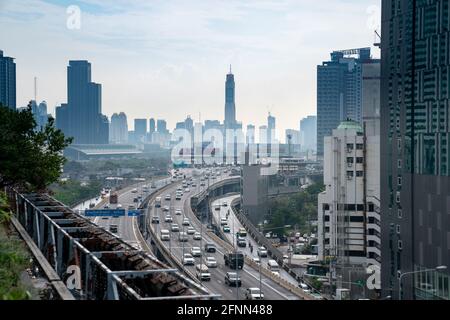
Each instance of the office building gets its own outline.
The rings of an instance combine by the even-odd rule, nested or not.
[[[123,112],[118,113],[120,114],[114,113],[111,118],[110,131],[109,142],[115,144],[124,144],[128,142],[128,128],[127,117],[125,113]]]
[[[57,107],[56,115],[60,117],[67,117],[64,119],[57,119],[58,126],[66,135],[74,137],[74,144],[107,144],[109,141],[109,130],[108,119],[102,114],[101,85],[91,81],[91,64],[87,61],[69,61],[69,65],[67,68],[67,93],[68,103]]]
[[[247,124],[246,137],[246,144],[254,144],[256,143],[255,138],[255,126],[251,124],[249,124],[248,126]]]
[[[434,270],[440,266],[450,266],[450,151],[449,84],[450,48],[448,44],[450,25],[450,10],[448,1],[440,0],[431,1],[383,0],[382,5],[382,33],[381,48],[382,52],[381,125],[381,211],[382,255],[381,282],[383,296],[405,299],[450,299],[450,270]]]
[[[145,119],[134,119],[134,131],[136,142],[141,143],[145,142],[145,141],[147,134],[147,120]]]
[[[0,104],[1,104],[15,110],[16,108],[16,65],[13,58],[4,56],[4,52],[0,50]]]
[[[300,124],[300,140],[299,142],[301,146],[302,151],[306,151],[306,152],[310,151],[315,152],[317,149],[317,116],[308,116],[305,118],[301,119]]]
[[[370,53],[370,48],[361,48],[338,51],[331,52],[331,60],[324,62],[317,67],[317,155],[323,156],[323,140],[325,136],[330,136],[333,130],[344,120],[351,120],[362,123],[362,64],[373,62]]]
[[[36,129],[40,131],[44,129],[48,121],[48,119],[51,115],[47,113],[47,104],[44,100],[38,105],[36,101],[35,100],[31,100],[32,113],[34,117],[34,119],[36,123]]]
[[[157,132],[161,134],[167,134],[168,132],[167,128],[167,124],[165,120],[159,119],[157,121]]]
[[[269,112],[267,119],[267,142],[271,144],[272,143],[273,143],[276,137],[275,134],[275,128],[276,120],[274,116],[272,116]]]

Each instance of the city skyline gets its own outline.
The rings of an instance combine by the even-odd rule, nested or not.
[[[65,66],[69,60],[81,59],[90,61],[96,67],[93,76],[103,87],[103,111],[110,118],[113,113],[126,112],[129,119],[150,117],[166,119],[171,129],[179,119],[169,110],[186,108],[196,121],[200,112],[203,119],[223,119],[223,77],[231,63],[236,77],[236,118],[244,123],[263,124],[269,111],[278,118],[277,136],[282,137],[286,128],[298,128],[298,122],[302,117],[315,114],[315,66],[325,59],[331,49],[364,46],[373,43],[373,31],[368,25],[372,15],[371,7],[380,5],[379,1],[340,1],[333,4],[323,1],[306,1],[301,3],[289,1],[250,1],[246,3],[193,2],[187,7],[184,3],[152,4],[137,2],[132,5],[117,4],[112,5],[94,1],[28,1],[24,3],[1,3],[0,26],[12,31],[16,37],[2,37],[3,49],[18,62],[17,79],[18,106],[25,106],[34,95],[33,77],[38,77],[38,100],[47,100],[50,113],[54,114],[54,108],[65,101]],[[67,7],[72,4],[79,5],[81,12],[81,29],[73,30],[66,28]],[[335,29],[319,24],[320,16],[341,25],[342,30],[336,34]],[[19,41],[26,33],[34,50],[24,50],[23,44]],[[351,42],[343,35],[351,29],[355,33]],[[271,23],[287,33],[280,34],[270,28]],[[214,6],[220,6],[223,10],[210,10]],[[33,31],[29,27],[29,18],[33,23]],[[185,30],[184,24],[191,26],[192,30]],[[178,19],[169,19],[173,14]]]

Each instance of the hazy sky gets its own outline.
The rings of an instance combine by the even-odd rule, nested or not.
[[[375,39],[373,31],[379,24],[380,0],[145,0],[125,1],[85,0],[81,1],[57,0],[0,0],[0,49],[17,60],[17,104],[24,107],[34,94],[33,78],[38,76],[38,100],[46,100],[52,114],[56,105],[67,101],[66,68],[69,59],[89,60],[92,64],[92,80],[103,85],[103,113],[110,117],[114,112],[125,111],[132,129],[132,119],[139,117],[166,118],[170,129],[189,114],[197,121],[200,113],[202,119],[224,119],[224,88],[225,76],[231,63],[236,82],[236,104],[238,121],[258,125],[265,124],[268,110],[277,118],[277,135],[283,134],[286,128],[298,128],[300,118],[316,112],[316,65],[329,58],[331,50],[371,46]],[[77,26],[67,8],[73,4],[81,9],[79,29],[66,26]],[[379,49],[373,49],[374,56],[379,56]]]

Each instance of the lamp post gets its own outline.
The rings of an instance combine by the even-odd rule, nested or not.
[[[400,273],[399,282],[399,300],[402,300],[402,284],[401,282],[404,276],[407,275],[415,274],[425,272],[436,271],[440,271],[448,269],[446,268],[448,267],[443,265],[441,266],[436,266],[438,267],[428,269],[415,271],[405,272],[401,274]]]

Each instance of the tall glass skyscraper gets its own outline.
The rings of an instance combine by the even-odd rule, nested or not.
[[[2,51],[0,49],[0,103],[3,105],[15,110],[16,108],[16,65],[13,58],[4,56]]]
[[[317,67],[317,155],[323,155],[323,150],[324,136],[332,136],[332,130],[336,128],[342,121],[349,119],[361,123],[362,119],[362,64],[367,63],[372,63],[370,52],[370,48],[349,49],[351,50],[333,51],[331,54],[331,61],[327,61]]]
[[[67,67],[68,101],[67,106],[63,106],[57,107],[56,114],[62,117],[66,115],[67,119],[57,119],[58,125],[65,124],[65,126],[61,128],[66,135],[74,137],[74,144],[107,144],[109,139],[109,125],[108,120],[101,112],[101,85],[91,81],[91,64],[87,61],[69,61],[69,66]],[[64,110],[58,110],[58,108],[67,108]]]
[[[420,1],[416,0],[384,0],[382,9],[381,138],[381,214],[382,253],[381,284],[384,296],[389,295],[406,299],[450,299],[450,272],[425,271],[442,265],[449,266],[450,262],[450,79],[450,48],[449,44],[450,26],[449,0]]]
[[[225,119],[224,123],[225,129],[234,129],[236,125],[236,118],[235,95],[235,85],[234,76],[231,71],[231,66],[230,69],[230,73],[226,75],[225,94]]]

